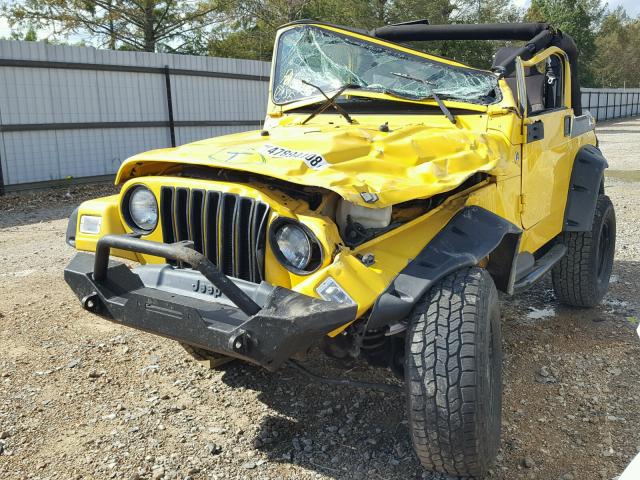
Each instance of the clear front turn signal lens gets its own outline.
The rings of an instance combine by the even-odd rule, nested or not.
[[[316,288],[316,292],[325,300],[345,304],[357,304],[337,282],[333,277],[328,277]]]
[[[102,217],[98,216],[82,215],[80,219],[79,232],[86,234],[98,234],[101,229]]]

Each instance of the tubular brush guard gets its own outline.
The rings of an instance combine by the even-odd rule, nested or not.
[[[128,235],[107,235],[99,240],[95,254],[79,252],[64,271],[65,280],[82,302],[83,308],[115,322],[229,356],[239,358],[261,365],[270,370],[275,370],[295,354],[308,348],[323,336],[354,319],[357,307],[317,299],[280,287],[275,287],[264,282],[260,285],[237,281],[226,276],[205,256],[191,248],[190,242],[167,244],[147,241]],[[218,297],[211,301],[163,288],[153,288],[145,283],[144,265],[133,271],[122,263],[109,260],[111,248],[148,254],[190,265],[219,290]],[[185,270],[167,266],[175,270]]]

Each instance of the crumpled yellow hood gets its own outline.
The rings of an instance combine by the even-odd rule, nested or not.
[[[123,163],[118,173],[116,184],[141,174],[156,163],[167,164],[175,163],[219,167],[256,173],[303,185],[321,187],[332,190],[347,200],[360,205],[379,208],[418,198],[425,198],[455,188],[475,172],[488,172],[496,168],[507,145],[500,137],[485,132],[471,131],[456,126],[438,127],[421,124],[408,125],[387,133],[372,126],[330,124],[321,126],[282,126],[272,129],[268,136],[261,136],[260,130],[229,135],[196,142],[172,149],[155,150],[132,157]]]

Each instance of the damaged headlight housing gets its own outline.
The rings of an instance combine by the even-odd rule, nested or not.
[[[270,242],[272,250],[277,259],[290,271],[299,275],[306,275],[316,270],[322,263],[322,249],[320,243],[310,229],[298,222],[292,219],[281,218],[274,221],[271,227]]]
[[[149,233],[154,230],[158,222],[158,206],[154,194],[146,186],[138,185],[126,191],[123,201],[122,210],[125,219],[131,228],[135,231],[145,233]]]

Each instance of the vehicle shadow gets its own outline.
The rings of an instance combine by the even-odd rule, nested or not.
[[[229,386],[257,390],[259,401],[275,412],[264,417],[253,440],[256,449],[267,455],[269,462],[298,465],[333,479],[414,479],[447,480],[451,477],[425,473],[413,452],[406,418],[404,394],[331,386],[313,382],[289,366],[274,374],[237,362],[226,367],[222,380]],[[510,472],[519,471],[522,440],[532,436],[536,426],[515,414],[522,401],[532,403],[530,388],[544,388],[535,381],[531,359],[550,342],[557,341],[555,348],[580,355],[590,355],[595,345],[608,345],[620,335],[634,342],[633,326],[626,321],[638,313],[634,290],[635,280],[640,274],[640,262],[615,262],[612,288],[601,306],[591,309],[578,309],[561,306],[555,299],[549,277],[518,297],[503,297],[501,301],[503,314],[503,348],[505,352],[504,386],[517,383],[532,385],[524,389],[506,388],[503,404],[503,417],[506,423],[514,425],[515,436],[504,429],[501,455],[493,478],[510,479]],[[347,370],[317,350],[304,362],[307,367],[322,375],[378,382],[393,382],[393,375],[385,370],[369,368],[363,361],[353,365]],[[566,465],[553,466],[567,470],[578,460],[569,456],[565,460]],[[563,438],[560,430],[555,433],[547,431],[546,441]],[[569,334],[576,339],[565,344],[560,340]],[[562,418],[566,412],[561,408],[557,413]],[[556,450],[561,451],[563,447],[559,443]],[[548,407],[540,404],[541,411]]]
[[[301,373],[287,366],[275,374],[278,378],[261,380],[255,376],[256,368],[238,362],[228,367],[222,378],[223,382],[234,388],[242,387],[259,391],[258,399],[278,414],[265,416],[260,425],[254,443],[255,448],[268,456],[270,462],[295,464],[332,478],[369,479],[445,479],[440,476],[423,476],[423,471],[411,448],[405,413],[404,392],[384,392],[344,386],[336,387],[311,381]],[[365,363],[359,363],[347,372],[317,350],[304,363],[308,368],[323,375],[360,380],[391,383],[395,380],[389,371],[369,368]]]

